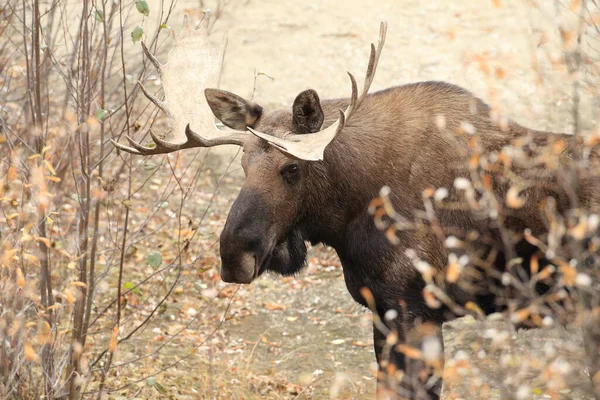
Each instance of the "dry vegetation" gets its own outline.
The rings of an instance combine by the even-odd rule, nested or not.
[[[373,391],[372,352],[367,332],[371,316],[352,304],[349,296],[331,288],[331,282],[342,282],[338,260],[325,248],[312,249],[308,274],[276,281],[260,280],[254,289],[220,283],[217,239],[240,180],[235,154],[217,155],[204,150],[144,158],[117,153],[107,140],[128,134],[140,140],[151,125],[158,129],[165,125],[154,106],[141,97],[137,80],[146,80],[150,88],[158,92],[159,81],[142,58],[139,39],[143,36],[150,49],[160,56],[171,44],[170,30],[179,28],[183,11],[195,22],[201,21],[203,7],[212,6],[216,29],[224,29],[227,10],[252,6],[224,1],[185,8],[173,2],[86,2],[7,0],[0,5],[0,399],[63,398],[327,398],[331,396],[362,398]],[[543,95],[553,86],[568,105],[546,119],[580,136],[586,145],[597,144],[600,134],[594,122],[595,108],[591,99],[598,97],[597,25],[600,13],[594,1],[563,0],[539,8],[542,16],[548,9],[558,15],[552,36],[535,31],[538,43],[528,75]],[[572,215],[558,215],[549,207],[552,224],[547,236],[530,238],[560,257],[552,261],[561,279],[555,293],[562,301],[569,292],[567,323],[590,328],[600,326],[598,253],[598,216],[577,208]],[[468,62],[477,72],[490,101],[501,109],[506,98],[492,90],[515,73],[488,54],[479,55]],[[547,300],[530,296],[528,280],[505,278],[516,289],[511,319],[528,320],[534,325],[551,323],[540,312]],[[469,204],[477,212],[491,211],[505,200],[486,197],[485,173],[491,166],[472,143],[473,180],[463,188],[477,199]],[[547,385],[557,371],[542,368],[542,384],[519,389],[531,375],[521,374],[507,385],[506,397],[542,392],[553,398],[564,398],[563,386]],[[530,168],[575,175],[600,173],[589,169],[584,151],[574,171],[555,171],[542,154]],[[457,280],[470,265],[451,264],[444,275]],[[445,200],[434,188],[423,196],[425,205]],[[285,341],[306,331],[311,333],[296,349]],[[428,287],[432,307],[445,299],[433,285]],[[385,87],[392,72],[383,65],[378,87]],[[555,270],[545,267],[532,272],[534,281]],[[483,319],[474,305],[456,310]],[[252,323],[258,307],[272,314]],[[342,68],[331,82],[346,87]],[[461,33],[450,30],[437,40],[451,40]],[[521,198],[515,195],[506,205],[517,207]],[[436,220],[425,212],[422,227]],[[485,379],[469,389],[480,392]],[[322,341],[331,345],[327,350],[313,344]],[[553,84],[556,74],[570,78]],[[501,13],[502,1],[490,1]],[[278,326],[278,319],[286,319],[290,325]],[[285,58],[286,68],[299,68]],[[295,302],[283,300],[288,295],[299,298]],[[587,328],[587,335],[600,335]],[[321,315],[322,306],[331,312]]]

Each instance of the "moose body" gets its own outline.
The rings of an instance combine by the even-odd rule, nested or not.
[[[415,211],[423,208],[422,192],[428,188],[448,188],[452,196],[458,196],[452,188],[456,178],[468,176],[467,153],[469,138],[476,137],[486,153],[498,152],[516,138],[531,135],[541,144],[556,137],[573,144],[573,136],[530,130],[510,121],[503,130],[491,120],[489,106],[461,87],[442,82],[424,82],[391,88],[368,95],[342,132],[326,149],[322,161],[304,161],[288,157],[258,137],[247,138],[242,163],[247,179],[232,207],[220,239],[222,263],[221,276],[227,282],[248,283],[267,270],[286,275],[297,273],[305,263],[307,241],[313,244],[324,243],[334,248],[341,261],[346,285],[354,300],[368,306],[361,289],[369,288],[380,319],[389,310],[397,310],[393,328],[399,332],[401,342],[417,320],[439,324],[452,317],[445,308],[433,309],[426,305],[422,292],[425,282],[407,253],[412,248],[418,257],[441,270],[447,265],[448,250],[434,234],[418,235],[411,231],[398,231],[398,244],[392,244],[376,226],[368,209],[370,203],[384,186],[390,187],[390,199],[396,211],[410,221]],[[347,106],[349,100],[320,100],[310,89],[297,97],[292,110],[263,111],[262,107],[249,103],[230,93],[222,91],[207,91],[207,98],[216,116],[234,129],[254,128],[259,131],[284,138],[290,132],[301,134],[306,130],[306,122],[323,112],[324,126],[334,123],[339,109]],[[527,228],[535,232],[545,228],[537,203],[550,193],[541,190],[529,191],[527,204],[511,214],[508,229],[521,233]],[[488,223],[467,210],[436,210],[440,226],[464,230],[485,229]],[[478,299],[480,307],[488,313],[500,310],[491,294]],[[380,360],[385,336],[374,327],[375,352]],[[531,258],[532,246],[520,246],[515,257]],[[393,354],[393,361],[403,370],[406,362],[401,354]],[[457,301],[464,303],[467,294],[450,287]],[[473,134],[456,134],[466,122],[473,127]],[[500,185],[496,189],[498,198],[505,199],[508,186]],[[440,130],[436,116],[445,116],[445,128]],[[589,197],[584,186],[579,197],[587,202]],[[498,258],[498,267],[504,269],[503,260]],[[290,165],[296,171],[290,176]]]
[[[362,95],[358,96],[355,80],[352,76],[352,96],[348,99],[320,100],[315,90],[305,90],[297,96],[291,109],[267,110],[230,92],[209,88],[203,91],[207,104],[187,114],[201,117],[194,123],[208,132],[216,128],[209,123],[213,114],[235,133],[207,139],[197,134],[187,124],[185,143],[169,143],[150,132],[157,146],[145,148],[128,138],[132,147],[115,144],[124,151],[145,155],[165,153],[192,147],[208,147],[221,144],[235,144],[243,147],[242,167],[247,178],[230,211],[220,239],[221,277],[226,282],[249,283],[268,270],[285,275],[297,274],[306,263],[307,243],[324,243],[334,248],[341,261],[346,285],[354,300],[373,309],[380,321],[386,321],[388,330],[395,332],[400,343],[407,341],[417,322],[439,325],[454,316],[447,307],[430,308],[422,295],[426,283],[415,264],[415,257],[441,272],[450,260],[444,242],[434,230],[397,230],[394,243],[375,225],[369,206],[384,186],[389,188],[389,198],[397,214],[409,222],[423,209],[423,193],[431,188],[447,188],[449,201],[460,199],[460,192],[453,188],[457,178],[469,178],[469,150],[474,139],[481,154],[494,155],[518,138],[530,138],[532,144],[542,146],[561,141],[557,162],[568,165],[578,143],[574,136],[531,130],[511,121],[500,123],[492,118],[490,107],[471,93],[457,86],[442,82],[426,82],[404,85],[368,94],[385,36],[386,25],[382,24],[378,49],[373,46]],[[434,210],[437,224],[448,232],[486,231],[491,235],[481,249],[484,255],[497,250],[494,267],[503,272],[509,258],[520,257],[526,263],[538,249],[521,238],[526,228],[535,235],[547,229],[540,205],[546,197],[554,197],[557,210],[567,210],[574,198],[580,205],[591,206],[597,198],[592,181],[579,185],[569,197],[552,178],[542,178],[536,187],[523,188],[521,205],[503,213],[502,228],[518,237],[515,248],[508,249],[494,218],[484,218],[468,209],[439,207]],[[485,313],[497,311],[506,305],[497,301],[495,293],[468,293],[457,285],[447,285],[445,290],[456,303],[474,300]],[[375,352],[382,368],[392,364],[403,371],[409,366],[402,352],[385,348],[386,337],[380,327],[374,326]],[[183,36],[173,51],[187,52],[185,57],[172,56],[173,60],[197,60],[207,56],[199,46],[196,34],[188,28],[189,44]],[[182,72],[198,68],[193,66],[179,70],[161,65],[143,46],[146,54],[162,74],[163,82],[177,86]],[[167,112],[168,103],[176,102],[180,109],[190,104],[173,89],[165,92],[165,103],[154,98],[141,86],[146,96]],[[492,174],[489,182],[496,199],[505,199],[512,184]],[[216,83],[220,69],[208,64],[221,62],[217,55],[207,60],[207,71],[218,71],[210,78]],[[172,125],[181,127],[186,117],[171,113]],[[413,382],[410,386],[422,393],[424,388]],[[206,23],[201,34],[206,46]],[[192,51],[198,51],[197,57],[189,56]]]

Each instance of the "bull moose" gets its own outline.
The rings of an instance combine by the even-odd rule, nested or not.
[[[569,159],[575,140],[572,136],[531,130],[510,121],[499,122],[492,117],[490,107],[465,89],[443,82],[422,82],[394,87],[374,93],[369,93],[386,36],[387,24],[382,21],[378,46],[371,45],[371,52],[363,88],[359,95],[355,78],[350,73],[351,97],[322,101],[314,90],[308,89],[297,95],[290,109],[267,110],[260,105],[218,88],[220,73],[226,42],[216,49],[208,44],[208,22],[193,30],[186,22],[183,33],[176,37],[167,64],[161,64],[142,43],[146,56],[159,71],[163,85],[165,100],[156,99],[140,82],[140,87],[147,97],[166,113],[171,128],[168,139],[150,132],[154,144],[146,147],[127,137],[130,147],[112,141],[116,147],[127,152],[147,156],[191,148],[229,144],[243,147],[242,166],[247,179],[232,206],[220,238],[221,277],[224,282],[248,284],[268,270],[285,276],[295,274],[306,264],[307,244],[323,243],[332,247],[340,258],[347,288],[356,302],[374,308],[374,350],[382,371],[409,371],[411,361],[396,347],[386,345],[386,332],[396,332],[398,344],[404,342],[418,322],[439,325],[451,317],[447,307],[430,308],[424,298],[423,291],[427,284],[418,268],[414,268],[416,258],[441,271],[448,265],[448,245],[435,231],[396,230],[393,242],[374,224],[372,202],[384,187],[397,214],[408,221],[414,218],[414,211],[423,209],[423,193],[430,188],[446,188],[449,199],[461,197],[456,178],[469,178],[469,168],[465,160],[474,137],[483,154],[498,154],[515,139],[531,137],[531,144],[546,145],[559,138],[566,144],[560,159]],[[535,234],[544,230],[544,220],[537,203],[556,192],[551,189],[527,190],[523,189],[524,204],[507,214],[503,226],[521,239],[526,229]],[[437,208],[434,213],[438,225],[468,231],[489,228],[491,221],[465,209]],[[436,397],[440,385],[404,374],[398,393],[411,398]],[[489,314],[500,309],[494,293],[478,293],[475,299],[481,310]],[[529,260],[537,248],[525,241],[517,241],[512,256]],[[512,186],[492,175],[490,186],[499,199],[504,199]],[[580,185],[575,196],[585,205],[592,202],[592,185]],[[453,300],[464,303],[469,294],[456,285],[446,287]],[[506,242],[492,233],[492,242],[486,249],[486,254],[495,249],[504,255]],[[509,257],[496,257],[495,265],[503,271]],[[557,207],[568,208],[565,198],[557,195]],[[381,388],[390,380],[381,376]],[[216,126],[215,117],[226,127]]]

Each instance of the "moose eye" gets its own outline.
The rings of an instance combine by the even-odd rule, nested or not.
[[[283,167],[280,171],[281,176],[289,183],[293,183],[292,182],[297,176],[299,172],[299,169],[298,164],[293,163],[295,164],[289,164]]]

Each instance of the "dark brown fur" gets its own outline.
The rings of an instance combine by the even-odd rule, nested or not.
[[[411,231],[398,233],[399,245],[394,246],[375,227],[367,207],[383,186],[391,187],[390,198],[397,211],[409,220],[413,219],[415,210],[423,210],[422,192],[428,188],[447,187],[455,200],[458,195],[452,190],[454,181],[459,176],[469,177],[467,167],[469,133],[458,134],[462,123],[469,122],[475,129],[475,135],[485,154],[499,151],[517,137],[532,135],[539,144],[560,138],[569,144],[562,159],[567,163],[575,146],[575,137],[530,130],[510,121],[504,131],[491,121],[489,106],[460,87],[440,82],[426,82],[395,87],[369,95],[344,128],[341,134],[327,148],[322,163],[290,159],[258,137],[250,136],[244,145],[243,167],[247,177],[239,197],[233,205],[221,238],[222,276],[227,281],[248,283],[267,269],[289,275],[296,272],[304,265],[306,254],[305,241],[328,244],[335,249],[341,260],[348,290],[357,302],[367,305],[360,292],[363,287],[370,288],[380,317],[389,309],[399,310],[399,316],[390,324],[400,332],[400,340],[417,320],[439,324],[450,317],[444,309],[432,310],[425,305],[422,295],[424,282],[404,251],[414,249],[419,257],[441,270],[447,263],[447,251],[433,232],[417,235]],[[236,115],[236,110],[263,110],[256,105],[245,103],[233,110],[213,95],[206,95],[216,116],[239,130],[239,121],[255,121],[250,127],[280,137],[293,133],[311,133],[319,116],[304,115],[319,111],[314,105],[316,93],[307,91],[298,96],[292,110],[263,111],[258,118]],[[569,198],[549,185],[547,189],[531,189],[525,192],[527,201],[523,208],[507,211],[506,227],[519,236],[526,227],[538,234],[546,229],[539,203],[549,195],[555,196],[559,209],[569,208]],[[437,215],[440,225],[450,230],[490,230],[489,221],[467,211],[451,211],[439,209]],[[338,117],[338,110],[347,107],[348,100],[321,101],[326,127]],[[577,191],[577,199],[589,206],[592,196],[591,185],[582,185]],[[487,298],[482,306],[487,313],[497,310],[493,296]],[[374,328],[376,354],[381,359],[381,333]],[[508,185],[496,184],[497,199],[504,199]],[[402,354],[393,354],[392,359],[400,369],[406,365]],[[445,129],[439,129],[436,123],[439,115],[445,118]],[[520,253],[530,253],[536,249],[525,246]],[[297,164],[297,173],[290,173],[290,164]],[[218,91],[221,99],[228,96],[228,92]],[[403,314],[400,305],[401,301],[407,306]],[[454,295],[461,298],[464,294],[457,290]],[[500,243],[500,238],[492,233],[492,237]],[[526,257],[532,254],[515,254]]]

